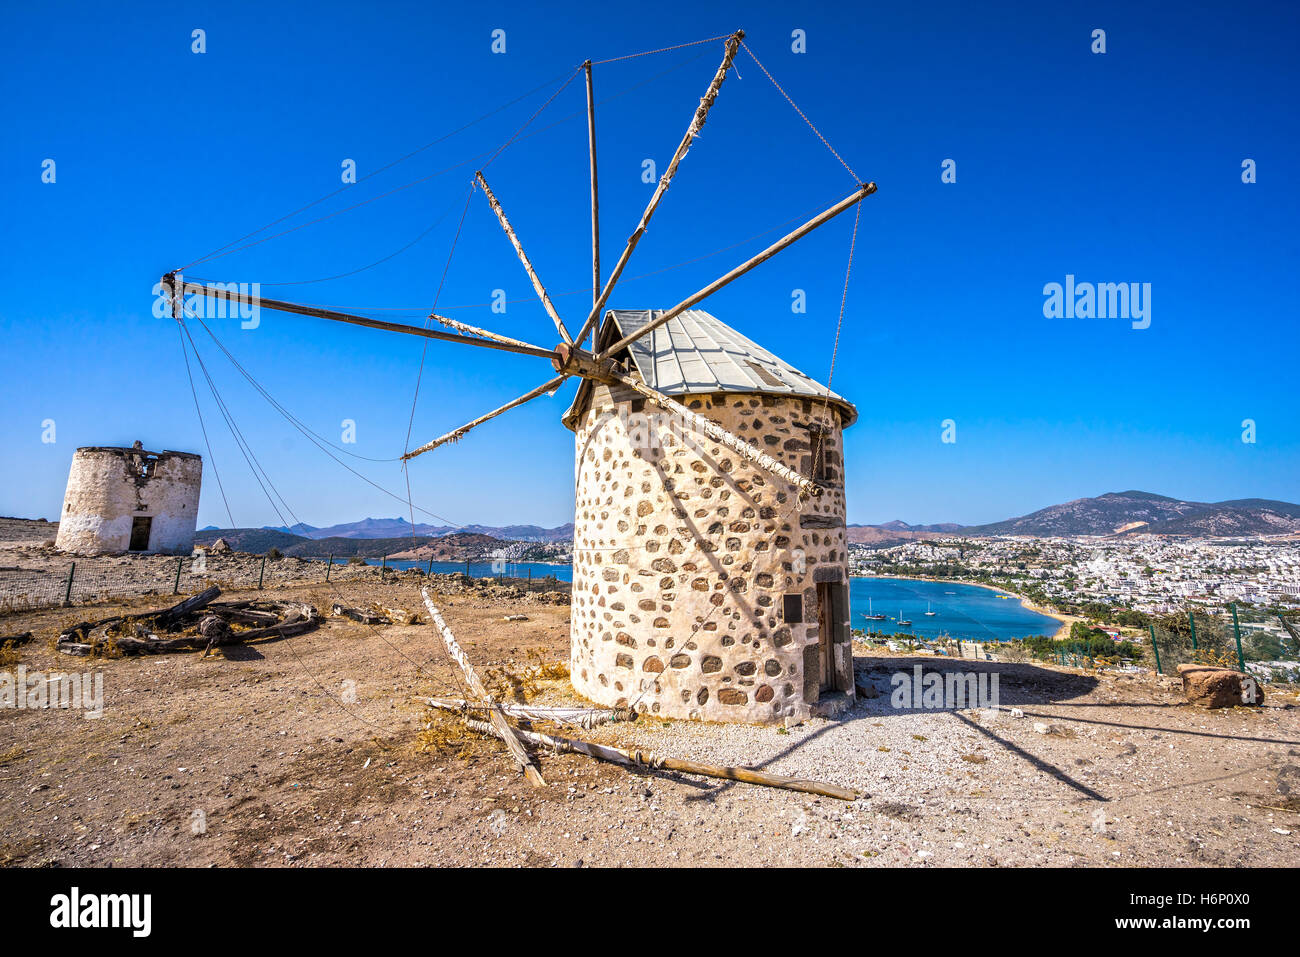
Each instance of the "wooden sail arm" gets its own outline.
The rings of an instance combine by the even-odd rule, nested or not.
[[[592,262],[593,278],[592,301],[594,306],[598,303],[601,289],[601,280],[599,230],[598,185],[595,130],[593,77],[591,60],[587,60],[584,65],[586,84],[588,120],[590,184],[592,233]],[[585,331],[577,343],[580,348],[585,337]]]
[[[481,171],[475,173],[476,180],[483,190],[493,211],[496,215],[514,249],[546,311],[566,344],[573,342],[567,329],[555,308],[547,291],[541,282],[517,235],[505,215],[501,205],[488,185]]]
[[[693,411],[670,397],[646,385],[638,378],[620,373],[611,373],[609,377],[615,381],[632,389],[640,395],[666,411],[679,416],[691,426],[731,449],[746,460],[796,487],[801,499],[820,496],[823,492],[820,486],[710,419]]]
[[[516,339],[446,317],[432,312],[429,318],[457,331],[470,335],[493,340],[493,341],[527,347],[528,344]]]
[[[165,288],[175,288],[180,299],[189,294],[201,295],[207,298],[344,323],[385,331],[395,332],[437,340],[471,345],[520,354],[552,359],[554,350],[516,341],[503,341],[440,331],[391,322],[246,294],[235,288],[223,288],[226,284],[212,284],[186,283],[179,277],[168,274],[162,281]]]
[[[545,782],[532,759],[517,736],[517,732],[509,723],[498,705],[487,691],[478,675],[429,595],[427,588],[421,588],[421,596],[432,621],[439,632],[450,656],[461,671],[470,689],[481,702],[491,708],[489,713],[490,727],[495,734],[501,738],[515,762],[531,784],[536,787],[544,786]]]
[[[555,378],[508,403],[467,423],[459,428],[443,435],[403,455],[401,460],[405,461],[450,442],[456,442],[472,429],[506,412],[542,395],[550,393],[560,386],[569,375],[565,374]]]
[[[682,139],[668,166],[661,176],[636,228],[628,239],[624,249],[580,330],[576,342],[580,346],[596,323],[629,259],[647,228],[650,220],[671,183],[679,165],[702,128],[731,66],[744,35],[744,30],[739,30],[726,41],[723,59],[705,94],[702,98]]]
[[[875,183],[867,183],[839,202],[811,219],[785,236],[769,247],[679,303],[634,332],[627,335],[596,355],[597,361],[612,356],[632,342],[645,336],[769,259],[815,229],[829,221],[876,191]]]

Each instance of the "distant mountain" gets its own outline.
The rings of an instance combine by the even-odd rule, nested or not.
[[[1040,537],[1054,536],[1160,534],[1194,536],[1223,536],[1279,534],[1300,531],[1300,505],[1255,499],[1207,503],[1189,501],[1133,490],[1074,500],[1001,522],[963,528],[960,533],[965,536],[1018,535]]]
[[[946,523],[912,525],[897,519],[879,524],[849,524],[847,530],[848,542],[871,545],[894,544],[948,535],[971,537],[1017,535],[1034,537],[1131,535],[1148,533],[1196,537],[1227,537],[1300,533],[1300,505],[1264,499],[1245,499],[1211,503],[1195,502],[1134,490],[1074,500],[1003,521],[974,526]],[[238,551],[261,552],[273,546],[287,554],[377,557],[407,550],[432,557],[455,551],[473,552],[499,542],[556,543],[573,541],[573,523],[551,528],[534,525],[488,526],[413,525],[402,518],[372,518],[324,527],[306,525],[228,530],[210,526],[195,535],[201,544],[222,536]],[[437,540],[449,537],[454,540],[439,546]]]
[[[852,524],[847,526],[847,539],[850,543],[865,544],[877,544],[898,543],[932,537],[937,534],[951,534],[960,533],[964,526],[954,523],[947,523],[924,525],[911,525],[900,520],[894,520],[878,525]]]
[[[352,556],[374,559],[408,554],[416,558],[457,561],[480,561],[493,557],[498,550],[508,548],[512,543],[491,536],[459,533],[436,537],[407,535],[388,538],[352,538],[334,537],[315,539],[293,534],[277,529],[206,529],[195,533],[195,545],[209,546],[220,537],[235,551],[261,554],[274,547],[284,555],[305,558],[326,558],[345,559]]]
[[[440,526],[418,523],[413,525],[404,518],[368,518],[355,522],[339,524],[326,527],[315,527],[301,523],[294,526],[267,527],[267,530],[285,532],[316,540],[331,538],[384,539],[417,536],[438,537],[463,533],[485,535],[499,539],[545,543],[571,540],[573,533],[572,523],[549,529],[533,525],[517,525],[501,527],[474,525],[460,527],[449,525]]]

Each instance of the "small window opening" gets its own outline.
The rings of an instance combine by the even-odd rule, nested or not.
[[[783,597],[783,620],[788,624],[799,624],[803,622],[803,598],[801,594],[788,594]]]

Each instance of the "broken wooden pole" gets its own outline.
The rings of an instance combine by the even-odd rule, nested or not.
[[[503,712],[487,691],[470,662],[429,596],[427,589],[421,588],[421,595],[432,622],[438,630],[451,657],[460,669],[467,683],[475,695],[492,708],[489,714],[490,725],[484,725],[502,739],[515,762],[534,787],[544,786],[545,782],[517,735],[517,731],[508,722]]]
[[[577,739],[548,735],[537,732],[516,730],[516,734],[533,744],[550,748],[558,752],[576,752],[598,759],[627,766],[670,770],[697,775],[781,788],[850,801],[866,796],[854,790],[827,783],[772,774],[745,767],[718,766],[687,760],[664,757],[638,750],[627,750]],[[497,734],[492,726],[481,721],[467,719],[466,726],[481,733]]]
[[[756,255],[655,318],[644,326],[597,353],[594,359],[598,361],[614,354],[634,341],[648,334],[774,256],[801,238],[853,206],[877,190],[875,183],[867,183],[839,202],[811,219]]]
[[[823,492],[817,484],[706,417],[695,412],[668,396],[647,386],[636,377],[615,372],[612,377],[670,413],[680,416],[690,425],[731,449],[753,464],[788,482],[796,487],[801,498],[816,497]]]
[[[582,707],[548,706],[524,704],[501,703],[494,706],[512,717],[539,721],[543,720],[575,725],[586,729],[610,722],[636,720],[636,713],[629,708],[603,709]],[[454,697],[433,697],[419,699],[431,707],[465,714],[471,712],[480,713],[491,710],[493,706]]]
[[[266,298],[225,288],[229,284],[215,283],[207,285],[191,281],[180,286],[180,297],[189,294],[201,295],[208,298],[356,325],[378,330],[402,333],[437,340],[471,345],[544,358],[551,358],[553,350],[527,344],[517,344],[418,327]],[[164,286],[175,283],[177,277],[170,274],[162,279]]]
[[[576,341],[580,344],[598,320],[600,315],[634,250],[647,229],[650,220],[671,183],[679,165],[698,135],[732,65],[744,32],[738,31],[727,39],[723,59],[711,82],[694,113],[688,128],[667,167],[662,174],[637,226],[627,241],[624,249],[580,330]]]
[[[405,461],[449,442],[456,442],[472,429],[512,409],[544,394],[554,392],[568,376],[560,375],[512,401],[494,410],[479,417],[464,425],[405,454],[401,458]]]
[[[592,234],[592,262],[593,278],[592,301],[594,307],[598,301],[601,289],[600,264],[598,196],[597,159],[595,132],[593,76],[591,60],[587,60],[584,64],[586,84],[588,120],[590,181]],[[582,344],[581,338],[577,344],[580,348]]]
[[[429,318],[457,331],[499,342],[527,348],[530,344],[494,332],[433,313],[431,313]]]
[[[573,341],[552,302],[514,230],[507,219],[499,202],[488,185],[481,171],[475,173],[476,180],[482,188],[491,206],[514,249],[547,313],[551,318],[563,340],[567,344]]]

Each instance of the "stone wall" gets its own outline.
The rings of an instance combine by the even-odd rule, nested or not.
[[[85,555],[125,552],[129,546],[134,517],[152,518],[148,552],[189,553],[192,549],[200,491],[202,466],[200,456],[178,452],[150,453],[140,449],[95,447],[78,449],[73,458],[56,540],[58,550]]]
[[[670,717],[757,723],[807,718],[821,693],[816,582],[827,581],[847,584],[843,457],[840,413],[836,406],[797,398],[726,394],[684,397],[682,401],[803,474],[811,474],[810,425],[826,422],[824,495],[799,506],[796,489],[674,418],[621,392],[599,387],[576,428],[576,504],[572,618],[571,675],[575,688],[592,701]],[[840,634],[834,636],[834,696],[852,699],[853,687],[847,610]],[[785,596],[802,598],[803,620],[791,624],[785,618]]]

